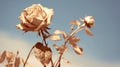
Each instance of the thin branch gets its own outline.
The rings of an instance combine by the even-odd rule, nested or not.
[[[65,41],[64,44],[65,47],[67,43],[72,36],[78,32],[84,29],[85,28],[85,24],[81,24],[83,25],[76,27],[78,28],[74,30]],[[64,55],[64,52],[60,54],[59,57],[59,58],[55,66],[56,67],[58,67],[56,66],[60,63],[63,53]]]
[[[54,64],[52,58],[51,59],[51,67],[54,67]]]
[[[29,52],[29,53],[24,63],[23,67],[25,67],[26,64],[31,53],[34,47],[34,45]]]

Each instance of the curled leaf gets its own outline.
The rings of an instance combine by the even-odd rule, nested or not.
[[[82,24],[77,20],[73,20],[72,19],[71,24],[79,26]]]
[[[12,64],[6,64],[5,67],[12,67],[14,65]]]
[[[61,40],[60,36],[56,35],[51,35],[48,37],[52,40]]]
[[[44,66],[48,65],[51,60],[52,56],[52,52],[50,48],[46,46],[45,47],[42,43],[38,42],[39,43],[36,43],[34,50],[34,52],[36,59],[40,61]]]
[[[0,56],[0,63],[2,63],[5,59],[6,55],[6,51],[4,51]]]
[[[90,35],[88,36],[93,36],[93,34],[90,30],[90,29],[86,27],[84,30],[85,30],[86,34]]]
[[[7,51],[6,54],[6,59],[8,63],[14,62],[15,56],[15,54],[11,52]]]
[[[69,43],[72,44],[76,43],[81,40],[76,36],[72,36],[69,40]]]
[[[59,46],[55,44],[53,44],[53,48],[54,46],[60,55],[61,54],[66,51],[67,51],[67,47],[63,45]]]
[[[58,30],[57,30],[53,33],[56,34],[62,34],[65,39],[67,36],[67,35],[64,31]]]
[[[70,45],[72,46],[75,53],[79,55],[82,55],[83,53],[83,49],[78,46],[78,45],[74,43]]]

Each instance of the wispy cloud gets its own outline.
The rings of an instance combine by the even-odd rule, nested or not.
[[[0,44],[1,48],[0,46],[0,52],[3,52],[1,51],[6,50],[14,52],[20,51],[20,53],[22,56],[24,53],[25,56],[26,52],[28,52],[29,48],[30,50],[31,45],[29,45],[29,43],[23,40],[18,37],[17,39],[17,37],[13,37],[9,35],[9,34],[4,32],[0,32]],[[23,53],[23,54],[22,54],[22,53]]]

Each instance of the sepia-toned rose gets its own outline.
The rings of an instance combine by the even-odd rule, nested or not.
[[[94,21],[95,21],[93,16],[87,16],[82,20],[86,25],[87,27],[92,28],[90,27],[94,25]]]
[[[16,25],[17,28],[23,30],[21,31],[29,32],[27,31],[39,32],[40,30],[45,31],[47,31],[45,30],[49,28],[47,27],[51,22],[51,21],[53,14],[53,9],[49,9],[45,7],[41,6],[43,5],[37,4],[33,4],[32,6],[28,7],[22,11],[20,17],[19,15],[20,22],[21,23]]]

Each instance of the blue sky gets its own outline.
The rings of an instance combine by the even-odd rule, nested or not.
[[[52,20],[52,24],[49,26],[53,29],[50,30],[51,33],[55,31],[57,29],[63,30],[67,32],[69,31],[70,26],[69,22],[74,19],[80,20],[78,19],[81,18],[87,15],[91,15],[94,16],[95,20],[95,25],[92,29],[94,36],[92,37],[86,35],[84,31],[82,31],[77,34],[80,38],[82,40],[78,43],[84,50],[84,55],[80,56],[76,55],[72,49],[69,50],[65,55],[66,58],[72,62],[72,67],[80,67],[78,66],[85,67],[109,67],[119,67],[120,65],[120,36],[119,38],[120,30],[120,21],[119,23],[120,17],[120,10],[119,5],[120,7],[120,1],[118,0],[58,0],[14,0],[0,0],[0,43],[1,47],[0,48],[0,52],[4,51],[5,50],[14,51],[18,49],[22,50],[20,51],[25,53],[22,54],[25,56],[33,44],[40,40],[40,37],[37,37],[37,33],[29,32],[25,34],[20,30],[16,29],[15,25],[19,23],[19,21],[18,17],[21,13],[22,10],[27,7],[32,5],[33,4],[41,4],[46,7],[54,9],[54,15]],[[51,45],[52,43],[52,41],[48,41],[50,42]],[[24,48],[23,50],[20,49]],[[62,42],[59,43],[62,44]],[[11,46],[12,44],[12,48]]]

